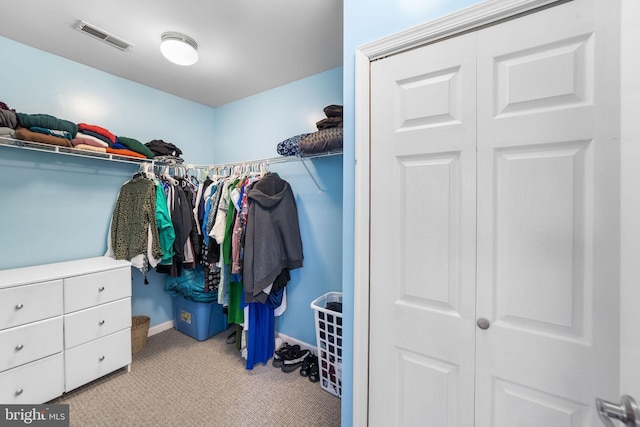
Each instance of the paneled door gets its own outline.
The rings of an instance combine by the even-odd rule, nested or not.
[[[448,427],[473,425],[474,386],[476,214],[476,34],[472,33],[372,63],[371,217],[370,416],[370,426],[428,426]]]
[[[596,396],[617,396],[619,380],[619,163],[618,86],[615,32],[609,25],[605,1],[576,0],[371,63],[370,336],[369,425],[491,427],[593,427],[601,425],[593,406]]]
[[[490,321],[489,329],[476,331],[476,425],[489,427],[536,426],[600,426],[594,407],[595,397],[618,394],[619,214],[619,148],[615,61],[608,59],[607,46],[614,46],[606,29],[596,28],[595,2],[578,0],[478,32],[478,234],[477,317]]]

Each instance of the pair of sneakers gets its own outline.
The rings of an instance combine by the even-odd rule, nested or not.
[[[298,345],[289,345],[286,341],[279,349],[275,351],[272,363],[273,366],[279,368],[284,372],[289,373],[294,371],[301,367],[304,361],[311,353],[309,349],[303,349]]]

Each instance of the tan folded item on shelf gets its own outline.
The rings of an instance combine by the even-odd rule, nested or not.
[[[72,147],[70,140],[60,137],[39,133],[30,131],[31,130],[21,127],[16,127],[16,138],[21,140],[28,141],[36,142],[45,144],[66,147]]]
[[[83,150],[96,152],[105,153],[107,152],[106,148],[102,147],[98,147],[86,144],[76,144],[74,148]]]

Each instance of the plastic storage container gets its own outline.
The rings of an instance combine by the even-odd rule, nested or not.
[[[227,329],[227,318],[223,311],[222,305],[215,303],[209,303],[195,302],[187,299],[181,296],[173,296],[173,307],[175,323],[175,329],[200,341],[204,341],[214,335]]]
[[[342,312],[335,311],[326,307],[328,303],[339,303],[341,310],[342,298],[342,292],[330,292],[312,301],[311,306],[315,314],[316,334],[320,379],[320,383],[323,389],[336,396],[341,397],[342,386],[341,382],[342,364]]]

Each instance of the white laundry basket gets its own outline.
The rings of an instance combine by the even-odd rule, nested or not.
[[[311,306],[315,314],[316,334],[319,369],[320,384],[323,389],[338,397],[341,397],[342,385],[341,379],[342,369],[342,312],[334,311],[326,308],[328,302],[342,303],[342,292],[330,292],[312,301]]]

